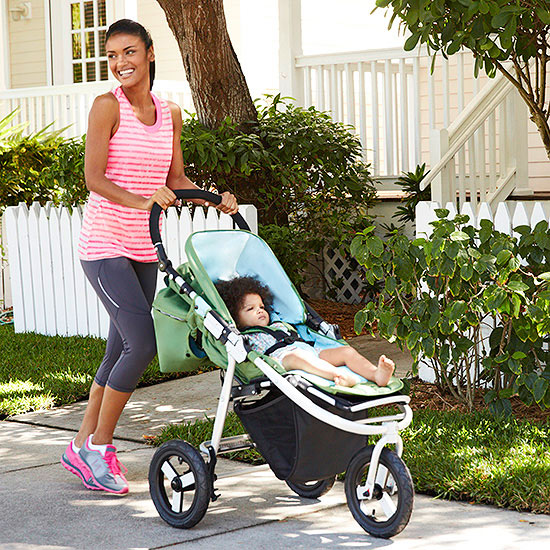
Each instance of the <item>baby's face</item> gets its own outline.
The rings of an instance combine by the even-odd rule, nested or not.
[[[261,326],[267,326],[269,323],[269,315],[265,308],[261,297],[256,294],[247,294],[244,298],[241,307],[238,312],[238,317],[236,320],[238,327]]]

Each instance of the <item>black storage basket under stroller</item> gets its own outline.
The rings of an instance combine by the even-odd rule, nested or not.
[[[268,463],[275,475],[282,480],[294,482],[304,482],[325,479],[345,471],[352,457],[368,444],[368,437],[343,431],[319,420],[305,411],[274,387],[260,400],[245,402],[241,401],[234,404],[234,409],[259,451]],[[329,404],[308,392],[308,398],[333,413],[349,420],[358,420],[367,417],[366,410],[354,413]]]

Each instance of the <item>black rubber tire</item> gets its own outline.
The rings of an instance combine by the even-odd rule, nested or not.
[[[210,500],[210,483],[208,470],[201,454],[192,446],[183,440],[172,440],[163,444],[155,453],[151,461],[148,475],[150,495],[161,518],[174,527],[182,529],[188,529],[199,523],[206,513]],[[192,472],[194,482],[184,490],[177,486],[179,477]],[[173,470],[174,475],[170,480],[162,468]],[[176,499],[181,492],[180,502],[173,504],[172,499]],[[172,506],[178,507],[175,511]]]
[[[332,477],[317,481],[303,482],[296,482],[286,481],[286,483],[291,490],[300,496],[306,498],[315,499],[327,493],[333,486],[335,482],[336,476],[332,476]]]
[[[384,447],[380,456],[379,464],[385,467],[390,474],[385,476],[384,488],[377,483],[374,488],[375,496],[372,500],[362,500],[358,498],[357,488],[365,482],[374,447],[372,444],[357,452],[351,460],[346,473],[345,484],[345,492],[348,506],[354,518],[364,530],[373,536],[381,538],[389,538],[401,532],[408,523],[412,512],[414,500],[414,486],[409,470],[400,457],[393,451]],[[395,510],[388,518],[381,510],[377,519],[377,511],[378,503],[382,498],[386,499],[391,498]],[[392,479],[397,490],[390,494],[389,483]],[[367,512],[366,507],[372,507]]]

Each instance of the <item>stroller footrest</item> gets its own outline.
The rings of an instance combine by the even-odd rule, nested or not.
[[[253,448],[254,444],[250,438],[248,434],[239,435],[230,437],[222,438],[220,442],[219,448],[216,454],[220,454]],[[206,441],[203,445],[207,447],[212,444],[210,441]]]

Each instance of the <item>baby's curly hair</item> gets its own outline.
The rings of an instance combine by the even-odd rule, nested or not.
[[[233,319],[237,322],[238,312],[242,307],[245,296],[249,294],[256,294],[260,296],[267,311],[271,316],[273,301],[273,296],[268,287],[263,284],[255,278],[251,276],[240,276],[226,281],[220,280],[215,283],[218,292],[224,301]]]

